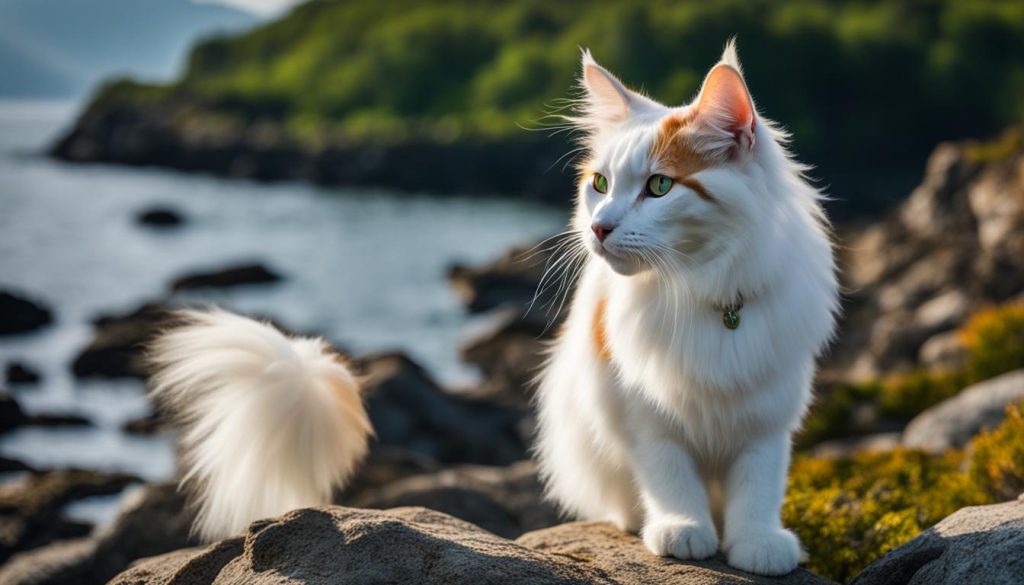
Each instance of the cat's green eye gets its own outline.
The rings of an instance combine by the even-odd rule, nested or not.
[[[593,176],[592,181],[593,188],[599,193],[606,194],[608,190],[608,182],[607,178],[603,175],[599,173],[595,173]]]
[[[660,197],[666,194],[671,188],[674,182],[670,177],[663,175],[657,174],[652,176],[648,179],[647,186],[647,195],[655,197]]]

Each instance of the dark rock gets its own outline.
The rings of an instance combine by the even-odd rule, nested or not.
[[[1024,500],[999,504],[964,508],[953,514],[909,542],[890,552],[870,565],[853,580],[852,585],[960,585],[970,583],[990,585],[1019,585],[1024,577]]]
[[[162,431],[164,426],[163,420],[156,412],[147,416],[125,422],[121,427],[122,431],[129,434],[144,436],[154,435]]]
[[[168,320],[168,307],[157,304],[147,304],[134,311],[125,315],[99,317],[95,323],[95,332],[93,338],[74,360],[72,367],[74,374],[80,378],[98,377],[105,378],[135,377],[144,379],[147,374],[142,358],[144,347]]]
[[[819,585],[829,582],[801,569],[781,578],[762,578],[731,569],[719,559],[699,562],[682,562],[655,557],[646,550],[638,537],[620,532],[609,525],[598,523],[574,523],[524,535],[515,543],[447,515],[417,507],[378,511],[336,507],[300,509],[276,519],[254,522],[244,536],[225,540],[200,550],[182,551],[141,561],[111,581],[112,585],[192,585],[242,583],[281,583],[282,578],[311,585],[344,583],[491,584],[649,584],[670,583],[711,585],[728,584],[786,584]]]
[[[74,414],[41,414],[30,416],[25,424],[29,426],[57,427],[80,426],[91,426],[92,422],[88,418]]]
[[[4,390],[0,390],[0,433],[6,432],[25,424],[28,418],[25,414],[16,400],[11,394]]]
[[[440,388],[421,367],[402,354],[395,353],[367,357],[354,362],[355,370],[365,377],[364,388],[368,411],[375,431],[378,445],[404,448],[427,456],[442,463],[482,463],[504,465],[526,458],[526,444],[520,433],[520,424],[527,411],[523,409],[509,408],[482,401],[453,395]]]
[[[254,284],[274,283],[281,280],[280,276],[263,265],[255,263],[230,267],[210,272],[205,272],[185,275],[174,280],[171,285],[172,290],[176,292],[181,291],[208,288],[220,288]]]
[[[18,362],[12,362],[7,365],[5,376],[8,384],[37,384],[41,379],[40,374],[28,365]]]
[[[6,291],[0,291],[0,335],[9,335],[30,332],[52,323],[53,319],[51,311],[37,303]]]
[[[183,224],[184,220],[180,213],[171,208],[163,207],[155,207],[143,211],[137,215],[137,221],[139,224],[157,228],[168,228],[177,227]]]
[[[471,523],[500,536],[513,539],[525,532],[554,525],[559,522],[559,511],[544,499],[535,464],[529,460],[505,467],[461,466],[430,474],[416,475],[373,490],[368,490],[346,501],[345,506],[383,509],[413,506],[422,507],[441,512]]]
[[[415,476],[435,473],[441,470],[441,465],[435,460],[425,455],[407,449],[377,445],[371,452],[341,493],[335,495],[333,502],[340,505],[348,505],[357,498],[372,497],[381,490],[393,483]]]
[[[485,399],[522,407],[527,407],[534,388],[533,382],[545,359],[548,328],[534,320],[524,319],[522,312],[510,307],[494,310],[485,325],[480,327],[461,347],[460,352],[463,360],[478,367],[484,376],[484,382],[469,392],[475,398]]]
[[[184,497],[173,483],[146,486],[130,494],[125,500],[112,524],[96,532],[89,538],[53,543],[17,555],[0,570],[0,584],[47,585],[69,584],[82,585],[102,585],[138,559],[166,553],[198,544],[189,534],[194,515],[186,506]]]
[[[0,473],[5,473],[29,471],[36,471],[32,467],[19,460],[9,458],[0,456]]]
[[[26,474],[10,482],[0,485],[0,562],[7,560],[12,554],[39,547],[54,541],[85,536],[92,530],[90,525],[66,519],[62,513],[63,507],[73,501],[92,496],[117,494],[137,479],[129,475],[80,470],[61,470]]]
[[[941,452],[951,448],[964,446],[983,429],[996,427],[1004,419],[1006,406],[1024,400],[1024,370],[1018,370],[970,386],[952,397],[920,413],[909,423],[904,431],[902,441],[905,446],[935,452]]]

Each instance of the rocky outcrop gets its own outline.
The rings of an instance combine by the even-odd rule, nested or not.
[[[72,501],[91,496],[117,494],[137,479],[129,475],[80,470],[63,470],[37,473],[28,473],[11,482],[0,485],[0,563],[15,553],[35,548],[54,541],[85,536],[91,531],[91,526],[65,518],[61,509]]]
[[[503,466],[527,457],[523,421],[527,414],[524,409],[510,408],[479,400],[457,396],[445,391],[421,367],[402,354],[394,353],[366,357],[354,363],[356,370],[365,377],[364,392],[368,412],[375,430],[377,445],[408,449],[443,463],[481,463]]]
[[[402,508],[386,511],[328,507],[298,510],[276,519],[253,523],[243,537],[226,540],[197,551],[183,551],[142,561],[111,581],[116,585],[177,584],[280,583],[281,576],[311,585],[341,583],[498,584],[625,584],[644,583],[757,584],[762,583],[823,584],[829,582],[802,570],[780,579],[765,579],[730,569],[718,560],[693,564],[657,558],[646,551],[638,538],[599,524],[571,524],[540,533],[530,533],[513,542],[447,515],[420,508]]]
[[[37,302],[25,298],[17,294],[6,291],[0,291],[0,336],[31,332],[51,323],[53,319],[51,311]]]
[[[1006,503],[964,508],[948,517],[916,538],[890,552],[883,558],[876,561],[855,578],[851,585],[960,585],[968,583],[991,585],[1019,585],[1024,575],[1024,499]]]
[[[903,433],[902,441],[905,446],[936,452],[941,452],[951,448],[964,446],[983,429],[996,427],[1005,417],[1007,405],[1024,400],[1024,370],[1017,370],[968,387],[953,397],[919,414],[907,426]]]
[[[174,484],[146,485],[128,495],[122,504],[117,516],[111,524],[93,533],[90,537],[57,542],[14,556],[0,571],[0,585],[102,585],[138,559],[170,552],[199,543],[189,536],[193,515],[186,506],[184,497]]]
[[[430,474],[415,475],[363,493],[344,502],[347,506],[380,509],[415,506],[442,512],[471,523],[500,536],[513,539],[525,532],[558,524],[560,516],[556,508],[544,499],[535,464],[529,460],[504,467],[476,466],[461,466]]]
[[[224,288],[245,285],[274,283],[283,279],[280,275],[260,263],[253,263],[228,267],[208,272],[203,272],[185,275],[175,279],[171,284],[171,289],[175,292],[208,288]]]
[[[128,377],[145,378],[147,374],[142,355],[145,344],[151,340],[166,321],[169,309],[164,305],[152,303],[143,306],[127,314],[100,317],[95,322],[95,330],[93,338],[75,359],[72,365],[73,374],[80,378],[117,378]]]
[[[948,342],[928,341],[960,325],[970,313],[987,304],[1009,300],[1024,291],[1024,149],[1018,139],[1016,147],[993,156],[975,143],[941,144],[930,157],[922,183],[911,194],[887,219],[849,237],[841,248],[846,288],[853,290],[832,360],[833,367],[851,368],[856,377],[871,376],[909,366],[921,358],[941,364],[944,359],[956,360],[956,349]]]
[[[184,222],[184,218],[180,213],[172,208],[159,206],[146,209],[138,213],[136,220],[138,224],[149,227],[162,229],[180,227]]]

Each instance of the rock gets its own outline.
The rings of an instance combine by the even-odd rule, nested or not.
[[[28,365],[18,362],[12,362],[7,365],[5,376],[8,384],[35,384],[40,382],[41,378],[40,374]]]
[[[413,476],[435,473],[441,470],[441,465],[435,460],[425,455],[407,449],[377,445],[371,452],[341,493],[336,493],[333,502],[340,505],[347,505],[359,498],[370,497],[392,484]]]
[[[852,585],[958,585],[972,583],[991,585],[1020,585],[1024,576],[1024,501],[1019,500],[1000,504],[963,508],[912,540],[890,552],[869,566],[852,581]]]
[[[115,378],[128,377],[145,378],[147,373],[142,358],[142,352],[145,344],[150,341],[166,321],[169,309],[165,305],[149,303],[125,315],[103,316],[96,320],[94,337],[74,360],[72,367],[74,374],[80,378]]]
[[[5,473],[29,471],[36,471],[32,467],[19,460],[0,456],[0,473]]]
[[[157,413],[153,413],[147,416],[125,422],[121,427],[122,432],[129,434],[144,436],[154,435],[162,431],[164,424],[162,419]]]
[[[956,331],[951,331],[930,337],[922,346],[919,352],[918,361],[925,368],[935,370],[951,370],[963,367],[967,358],[967,350]]]
[[[157,228],[170,228],[177,227],[183,224],[184,220],[180,213],[171,208],[165,207],[154,207],[142,211],[137,216],[137,222],[141,225]]]
[[[253,284],[273,283],[282,280],[281,276],[261,264],[255,263],[230,267],[210,272],[203,272],[185,275],[174,280],[170,286],[174,292],[207,288],[221,288]]]
[[[25,424],[28,418],[25,414],[16,400],[11,394],[4,390],[0,390],[0,433],[6,432]]]
[[[91,496],[117,494],[130,484],[139,480],[130,475],[81,470],[59,470],[26,474],[8,483],[0,484],[0,562],[4,561],[14,553],[39,547],[53,541],[85,536],[92,530],[90,525],[66,519],[62,513],[63,507],[72,501]]]
[[[185,499],[174,484],[146,485],[131,494],[123,502],[114,523],[86,538],[54,543],[17,555],[0,570],[0,584],[47,585],[69,584],[82,585],[101,585],[125,569],[136,559],[167,553],[199,543],[189,536],[193,515],[185,506]]]
[[[970,314],[985,306],[1007,301],[1024,292],[1024,163],[1024,148],[1019,148],[1004,156],[985,161],[972,154],[976,146],[969,143],[941,144],[933,152],[920,185],[887,218],[858,233],[848,234],[839,250],[845,289],[856,291],[844,311],[847,315],[825,368],[839,371],[856,367],[857,375],[874,377],[896,369],[913,369],[919,356],[939,364],[950,344],[923,351],[926,342],[963,324]]]
[[[453,395],[440,388],[423,369],[403,354],[393,353],[366,357],[353,363],[357,372],[365,378],[364,389],[368,412],[376,433],[377,445],[403,448],[419,453],[442,463],[479,463],[505,465],[526,458],[526,441],[520,434],[521,423],[527,412],[523,409],[504,407],[487,402]]]
[[[810,456],[816,458],[835,458],[842,457],[865,451],[890,451],[901,444],[901,434],[897,432],[883,432],[865,436],[827,440],[816,444],[810,451]]]
[[[385,509],[399,507],[418,506],[445,513],[507,538],[514,538],[525,532],[551,526],[559,522],[559,513],[555,506],[544,500],[535,464],[530,461],[524,461],[505,467],[461,466],[430,474],[416,475],[358,495],[347,500],[345,504],[352,507]]]
[[[559,262],[567,240],[564,236],[549,238],[530,248],[514,248],[493,262],[477,267],[454,265],[449,270],[449,281],[470,312],[480,312],[503,306],[510,306],[523,311],[537,296],[535,304],[538,310],[561,298],[557,278],[563,275],[569,263]],[[544,283],[553,285],[538,289],[538,284],[550,267],[549,280]]]
[[[52,323],[53,317],[50,310],[37,303],[7,291],[0,291],[0,335],[9,335],[30,332]]]
[[[569,563],[591,567],[613,582],[621,585],[676,584],[686,585],[745,584],[825,585],[831,582],[800,567],[785,577],[770,578],[761,577],[740,571],[727,565],[721,553],[705,561],[687,562],[653,556],[637,536],[622,532],[609,523],[599,522],[575,522],[525,534],[517,539],[516,543],[533,550],[558,556]]]
[[[463,360],[479,367],[484,376],[484,382],[470,393],[475,397],[523,407],[527,407],[533,388],[533,381],[544,360],[546,343],[544,325],[524,319],[521,311],[511,307],[494,310],[487,323],[482,326],[462,345],[460,352]]]
[[[939,453],[951,447],[963,447],[984,428],[994,428],[1004,419],[1006,405],[1024,400],[1024,370],[1017,370],[966,388],[956,395],[922,412],[909,423],[904,431],[902,441],[905,446]]]
[[[276,519],[254,522],[244,536],[226,540],[197,551],[183,551],[141,561],[111,581],[112,585],[192,585],[242,583],[283,583],[282,578],[311,585],[343,583],[492,584],[653,584],[660,583],[821,585],[829,582],[801,569],[783,578],[767,579],[729,569],[720,559],[700,562],[682,562],[656,557],[648,552],[638,538],[601,523],[577,523],[525,534],[515,543],[447,515],[420,508],[399,508],[387,511],[326,507],[297,510]]]

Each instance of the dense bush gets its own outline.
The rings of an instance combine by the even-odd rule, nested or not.
[[[938,140],[989,134],[1024,116],[1024,8],[1020,2],[935,0],[807,0],[779,3],[768,0],[655,0],[645,3],[524,0],[520,2],[312,0],[275,22],[234,38],[211,39],[193,49],[183,81],[175,86],[176,99],[195,99],[207,107],[242,117],[267,117],[281,120],[298,133],[343,132],[367,140],[401,140],[416,136],[530,138],[518,125],[535,126],[545,104],[566,96],[573,84],[582,45],[631,84],[672,105],[689,100],[728,37],[737,34],[752,89],[764,111],[795,131],[798,151],[807,159],[878,177],[895,170],[916,172],[917,164]]]
[[[847,581],[872,561],[964,506],[986,504],[1015,498],[1024,488],[1024,409],[1020,406],[1009,407],[1007,419],[998,427],[977,437],[966,455],[960,451],[932,455],[913,450],[899,449],[889,452],[867,452],[834,459],[797,458],[791,470],[787,500],[783,508],[783,522],[797,532],[811,556],[806,568],[841,582]]]
[[[883,379],[857,384],[843,384],[830,389],[813,405],[796,443],[798,448],[809,447],[823,440],[872,432],[880,420],[895,423],[906,422],[924,410],[956,394],[966,386],[1024,367],[1024,303],[1009,303],[977,312],[957,333],[967,355],[964,366],[958,369],[933,371],[919,370],[889,375]],[[858,412],[866,412],[865,416],[853,416]]]

